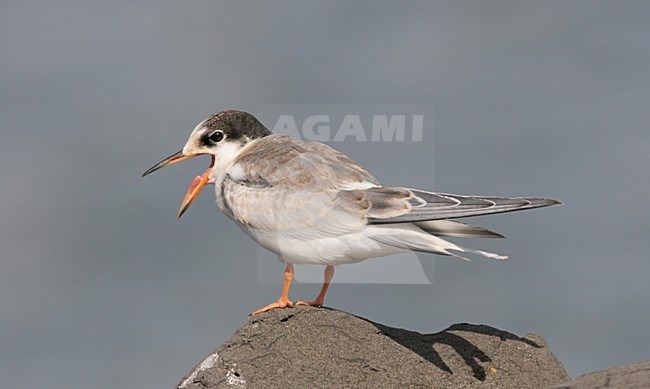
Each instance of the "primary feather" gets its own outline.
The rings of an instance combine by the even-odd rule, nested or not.
[[[382,218],[374,217],[369,220],[369,224],[398,223],[449,219],[508,212],[562,204],[555,200],[539,198],[514,198],[498,197],[468,196],[429,192],[415,189],[407,189],[410,195],[423,204],[414,206],[407,212],[388,218]],[[414,202],[409,197],[405,196],[403,201]]]

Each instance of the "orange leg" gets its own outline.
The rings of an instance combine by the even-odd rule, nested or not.
[[[329,286],[334,274],[334,266],[329,265],[325,268],[324,275],[324,282],[321,290],[317,298],[313,302],[308,302],[298,301],[295,305],[304,305],[321,307],[324,303],[325,296],[327,292]]]
[[[294,270],[292,264],[287,264],[285,269],[284,278],[284,285],[283,289],[282,294],[278,301],[274,303],[268,305],[264,307],[253,312],[252,315],[256,315],[270,310],[276,308],[283,308],[290,307],[294,305],[288,298],[291,282],[293,278]]]

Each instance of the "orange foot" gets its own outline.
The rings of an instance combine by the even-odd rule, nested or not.
[[[276,308],[281,308],[292,307],[294,304],[288,298],[289,291],[294,272],[292,264],[287,264],[286,266],[284,278],[285,278],[283,290],[281,296],[277,302],[268,305],[251,313],[251,315],[256,315],[270,310]]]
[[[334,266],[328,265],[325,270],[324,275],[324,282],[322,286],[321,290],[319,294],[315,300],[310,302],[297,301],[296,305],[308,306],[321,307],[323,306],[325,297],[329,286],[334,274]]]
[[[299,301],[295,304],[298,306],[305,306],[322,307],[324,303],[324,301],[322,300],[318,300],[317,298],[317,300],[310,302]]]
[[[280,308],[293,307],[294,303],[287,299],[280,298],[277,302],[273,303],[270,304],[251,313],[252,316],[271,310],[271,309]]]

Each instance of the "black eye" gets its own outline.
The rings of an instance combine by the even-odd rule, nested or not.
[[[220,131],[217,131],[212,134],[211,134],[209,138],[212,142],[216,143],[224,139],[224,133]]]

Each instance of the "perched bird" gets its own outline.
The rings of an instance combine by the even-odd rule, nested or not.
[[[214,184],[218,208],[259,244],[278,255],[280,261],[286,264],[283,291],[278,301],[257,310],[253,314],[293,305],[288,296],[295,264],[325,264],[323,287],[313,302],[296,302],[300,305],[321,306],[337,265],[359,262],[371,258],[412,251],[463,257],[458,253],[471,253],[502,260],[507,257],[483,251],[465,248],[445,240],[440,237],[504,237],[498,233],[452,220],[458,218],[521,210],[562,204],[556,200],[539,198],[511,198],[452,195],[402,187],[382,187],[375,177],[347,156],[322,143],[299,140],[288,136],[273,134],[251,114],[232,109],[212,115],[197,125],[182,150],[165,159],[145,172],[143,177],[161,168],[201,155],[212,156],[210,166],[201,176],[197,176],[188,189],[178,214],[179,219],[206,184]]]

